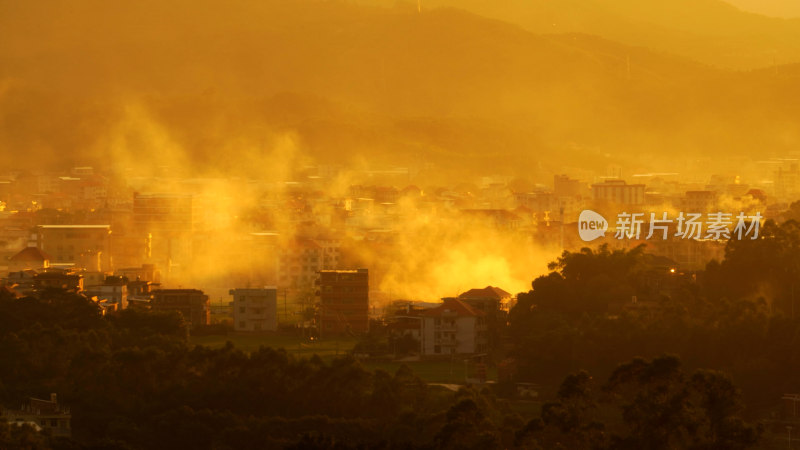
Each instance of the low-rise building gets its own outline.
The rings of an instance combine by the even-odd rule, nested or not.
[[[128,300],[127,279],[119,276],[107,276],[102,284],[98,284],[91,286],[87,286],[85,290],[85,294],[90,297],[97,297],[98,300],[104,300],[109,303],[117,305],[117,310],[125,309],[128,305]]]
[[[140,280],[158,283],[160,280],[160,273],[155,264],[143,264],[139,267],[120,268],[115,271],[115,275],[126,277],[129,280]]]
[[[141,309],[148,309],[150,308],[154,290],[158,287],[158,284],[150,281],[138,280],[129,281],[127,285],[128,299],[128,303],[129,307]]]
[[[499,311],[508,311],[509,307],[513,306],[513,296],[509,293],[498,287],[488,286],[482,289],[478,288],[471,289],[459,295],[458,298],[478,310],[483,312],[488,315],[494,314]]]
[[[9,258],[8,267],[8,272],[17,272],[27,270],[37,270],[49,268],[50,257],[43,251],[35,247],[27,247]]]
[[[34,279],[37,274],[37,272],[33,270],[24,270],[17,272],[10,272],[8,276],[4,281],[5,285],[18,296],[23,297],[33,295],[36,291]]]
[[[208,296],[203,291],[195,289],[160,289],[153,292],[153,298],[151,302],[151,309],[154,311],[176,311],[181,313],[190,326],[202,325],[206,325],[210,323],[210,305]]]
[[[485,314],[458,299],[450,298],[445,300],[440,306],[422,312],[422,353],[427,356],[482,353],[486,351],[488,343],[486,333]]]
[[[234,330],[239,331],[255,332],[264,331],[277,331],[277,288],[273,287],[268,287],[259,289],[239,288],[228,291],[233,297],[233,308]]]
[[[41,291],[48,288],[64,289],[69,291],[80,292],[84,291],[84,280],[82,275],[68,271],[60,270],[52,270],[34,275],[34,286],[37,291]]]
[[[0,411],[0,416],[8,422],[12,424],[29,424],[39,430],[47,430],[54,436],[71,437],[71,416],[69,408],[64,407],[58,403],[56,394],[52,393],[49,400],[33,398],[29,398],[28,402],[17,409],[2,408]]]

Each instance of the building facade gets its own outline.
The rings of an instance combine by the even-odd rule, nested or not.
[[[50,257],[38,248],[34,247],[27,247],[9,258],[8,267],[8,272],[17,272],[27,270],[35,270],[46,269],[49,267]]]
[[[233,297],[233,310],[234,330],[245,332],[277,331],[277,288],[273,287],[268,287],[259,289],[240,288],[233,289],[229,292]]]
[[[644,192],[645,194],[645,184],[628,184],[623,180],[607,180],[602,183],[592,184],[592,194],[595,201],[605,202],[620,205],[643,205],[645,201]]]
[[[102,283],[85,286],[85,295],[92,297],[97,297],[98,300],[102,300],[115,305],[117,310],[121,310],[128,307],[128,298],[127,279],[120,276],[106,276]]]
[[[190,326],[202,325],[206,325],[210,323],[210,304],[208,296],[203,293],[203,291],[194,289],[161,289],[153,291],[153,298],[151,304],[151,309],[155,311],[176,311],[181,313]]]
[[[111,232],[110,225],[40,225],[36,227],[35,246],[50,256],[50,265],[73,266],[95,271],[109,270],[112,266],[110,250],[110,236]]]
[[[307,238],[301,237],[288,242],[282,246],[277,254],[277,285],[282,288],[300,289],[313,287],[317,274],[321,270],[333,270],[339,266],[341,240],[332,238]]]
[[[69,408],[64,407],[58,403],[56,394],[52,393],[49,400],[33,398],[29,398],[28,402],[19,409],[9,409],[3,408],[0,412],[0,417],[8,422],[12,424],[28,424],[39,430],[45,430],[50,432],[53,436],[60,437],[71,437],[71,416]]]
[[[487,351],[488,342],[486,332],[485,314],[462,301],[454,298],[445,299],[440,306],[422,312],[422,341],[421,345],[423,356],[439,356],[461,354],[475,354]]]
[[[320,336],[329,333],[339,334],[346,333],[364,333],[368,331],[369,325],[369,278],[367,269],[359,269],[355,270],[320,270],[317,281],[319,302],[318,317]]]

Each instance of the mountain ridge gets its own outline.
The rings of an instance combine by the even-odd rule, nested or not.
[[[0,44],[0,146],[5,157],[22,151],[62,165],[75,160],[104,164],[159,156],[147,147],[168,143],[199,167],[230,167],[225,158],[269,145],[272,134],[290,133],[309,156],[321,162],[371,161],[409,165],[422,153],[439,168],[447,168],[454,154],[464,155],[452,171],[481,172],[491,160],[495,170],[519,173],[542,167],[557,171],[561,166],[623,164],[643,168],[672,161],[649,157],[645,153],[675,154],[682,161],[700,152],[746,154],[755,142],[779,154],[797,144],[797,108],[787,103],[797,89],[766,72],[740,73],[713,68],[682,57],[580,34],[536,35],[515,25],[453,9],[426,10],[420,15],[415,9],[364,7],[342,2],[262,1],[254,12],[245,2],[233,2],[222,10],[210,1],[193,3],[193,15],[183,16],[180,1],[148,10],[149,3],[126,3],[112,15],[103,9],[104,24],[88,30],[78,27],[98,2],[88,0],[71,15],[43,17],[44,25],[56,23],[61,27],[49,30],[33,55],[18,52],[12,43]],[[0,22],[16,32],[16,42],[36,37],[35,28],[20,29],[19,22],[5,14]],[[777,108],[764,105],[761,97],[777,98]],[[751,111],[749,120],[734,113],[738,110]],[[191,27],[179,27],[176,21],[192,22]]]

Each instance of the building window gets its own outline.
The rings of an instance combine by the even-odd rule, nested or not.
[[[246,311],[246,307],[240,307],[239,310],[240,313],[245,313]]]

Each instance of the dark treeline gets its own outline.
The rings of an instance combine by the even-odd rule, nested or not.
[[[217,349],[189,345],[187,328],[181,316],[129,310],[104,318],[94,304],[83,296],[58,290],[47,291],[39,298],[16,298],[5,290],[0,295],[0,402],[12,408],[31,396],[45,397],[52,391],[72,410],[73,439],[53,438],[29,428],[0,424],[0,448],[71,449],[452,448],[651,448],[732,449],[758,446],[764,429],[759,420],[778,407],[781,393],[800,391],[800,382],[790,376],[800,368],[800,321],[793,317],[796,271],[800,269],[800,227],[792,221],[779,225],[769,223],[762,229],[763,239],[729,242],[724,261],[711,263],[703,273],[670,273],[641,248],[628,251],[590,250],[565,254],[551,265],[552,273],[534,280],[532,291],[520,295],[506,334],[518,366],[517,380],[560,387],[532,412],[524,412],[509,385],[461,388],[457,393],[426,384],[405,366],[393,373],[365,370],[354,358],[346,357],[327,362],[317,357],[299,360],[283,350],[263,348],[248,354],[230,345]],[[635,295],[637,303],[626,306]]]
[[[455,392],[427,385],[404,366],[395,373],[365,371],[355,359],[344,357],[325,364],[320,358],[296,359],[282,350],[263,348],[248,355],[229,345],[219,349],[188,345],[186,326],[180,316],[128,310],[105,319],[88,299],[53,289],[38,299],[0,295],[0,395],[5,405],[21,404],[27,396],[58,392],[62,402],[72,407],[73,439],[53,438],[29,427],[0,424],[0,448],[39,449],[108,449],[417,448],[558,448],[631,448],[660,433],[679,433],[669,443],[687,443],[692,448],[745,448],[758,437],[758,429],[741,421],[737,390],[723,374],[684,376],[677,359],[666,357],[649,363],[638,359],[624,366],[603,386],[597,389],[585,371],[566,378],[555,400],[544,405],[541,414],[524,415],[511,407],[512,401],[487,388],[467,387]],[[663,420],[644,421],[636,414],[625,413],[632,407]],[[722,406],[712,399],[725,397]],[[737,434],[747,439],[734,440],[731,436]],[[736,446],[719,446],[734,441]]]
[[[555,382],[567,374],[583,368],[598,376],[610,375],[620,362],[639,357],[653,358],[663,354],[679,355],[686,367],[711,368],[729,373],[741,389],[752,414],[762,414],[779,407],[781,394],[800,392],[800,380],[792,376],[800,371],[800,285],[794,286],[800,278],[800,225],[791,220],[780,225],[768,221],[762,228],[760,240],[729,241],[723,262],[712,261],[704,271],[690,274],[672,273],[656,266],[642,247],[627,251],[604,248],[565,254],[551,265],[552,272],[535,280],[531,292],[520,294],[518,303],[509,316],[511,341],[523,376],[541,382]],[[639,301],[631,305],[634,295]]]

